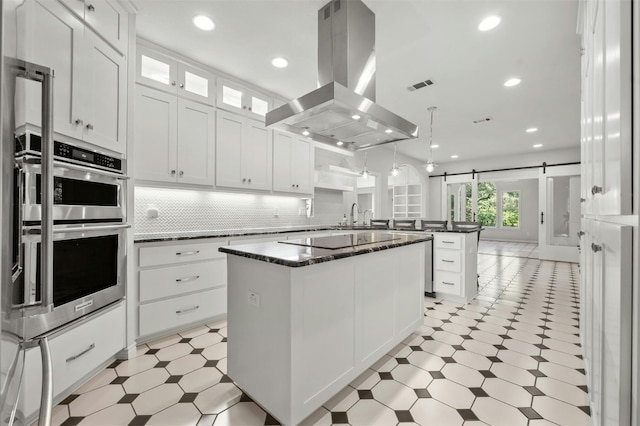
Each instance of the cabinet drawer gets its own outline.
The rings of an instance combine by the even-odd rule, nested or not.
[[[141,247],[139,250],[139,267],[158,266],[211,259],[221,258],[225,258],[225,254],[218,252],[218,248],[227,245],[227,241],[222,241],[203,243],[197,243],[178,245],[167,245],[152,247]]]
[[[226,287],[204,292],[178,297],[172,299],[145,304],[139,306],[139,335],[144,336],[192,323],[225,313],[226,311]]]
[[[82,379],[118,352],[125,347],[125,321],[126,315],[124,303],[120,303],[117,307],[97,316],[78,326],[51,339],[49,344],[52,361],[54,398]],[[40,351],[37,347],[27,351],[25,357],[24,392],[21,392],[23,412],[27,415],[39,409],[42,367]]]
[[[461,284],[462,282],[460,274],[450,272],[436,271],[434,282],[434,291],[439,292],[455,295],[461,295]]]
[[[435,269],[439,270],[455,272],[461,272],[461,251],[441,249],[441,248],[435,251]]]
[[[144,302],[153,300],[226,285],[226,260],[222,258],[192,264],[178,265],[169,267],[144,270],[140,270],[140,302]]]
[[[462,239],[461,235],[442,234],[434,233],[436,248],[460,249],[462,245],[461,243]]]

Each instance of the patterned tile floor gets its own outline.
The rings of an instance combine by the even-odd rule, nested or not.
[[[590,421],[585,377],[578,332],[578,265],[536,260],[522,255],[529,248],[491,243],[483,247],[478,263],[480,295],[465,306],[426,297],[424,325],[308,418],[303,424],[394,425],[398,424],[443,425],[587,425]],[[138,347],[136,356],[129,360],[115,362],[54,408],[53,424],[60,425],[269,425],[278,423],[235,386],[226,374],[226,329],[224,321],[203,326]],[[492,250],[502,255],[484,254]]]

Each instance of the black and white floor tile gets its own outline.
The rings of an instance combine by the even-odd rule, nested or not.
[[[586,425],[590,422],[588,398],[579,335],[578,265],[529,258],[536,246],[481,242],[478,267],[480,295],[465,306],[438,299],[425,298],[424,325],[309,417],[303,424],[316,425],[342,424],[361,425],[507,425],[511,426]],[[54,408],[54,425],[273,425],[279,423],[238,389],[226,374],[226,323],[207,324],[139,347],[135,358],[114,363]]]

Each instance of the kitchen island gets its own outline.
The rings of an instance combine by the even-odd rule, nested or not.
[[[423,300],[425,245],[433,236],[377,232],[362,232],[357,234],[221,247],[220,251],[227,253],[228,289],[228,374],[238,386],[284,425],[298,424],[420,326],[423,322]]]

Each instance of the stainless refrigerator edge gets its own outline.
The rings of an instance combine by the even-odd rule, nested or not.
[[[20,220],[21,202],[14,175],[16,167],[14,158],[15,148],[15,131],[16,81],[21,78],[42,86],[42,155],[43,178],[42,257],[48,261],[42,262],[41,276],[45,282],[50,282],[52,266],[51,256],[52,242],[52,229],[51,206],[52,186],[51,160],[52,130],[52,84],[53,72],[46,67],[21,61],[15,59],[18,36],[14,11],[19,2],[15,0],[0,0],[1,7],[0,28],[0,80],[1,84],[0,93],[1,146],[0,153],[1,193],[0,206],[0,242],[1,246],[0,265],[1,276],[0,303],[0,425],[24,424],[16,408],[21,390],[20,386],[24,367],[25,349],[34,345],[40,345],[43,361],[43,384],[39,424],[48,425],[50,421],[52,396],[51,367],[47,338],[27,341],[20,336],[26,336],[24,313],[13,301],[13,285],[22,275],[21,240],[21,225]]]

